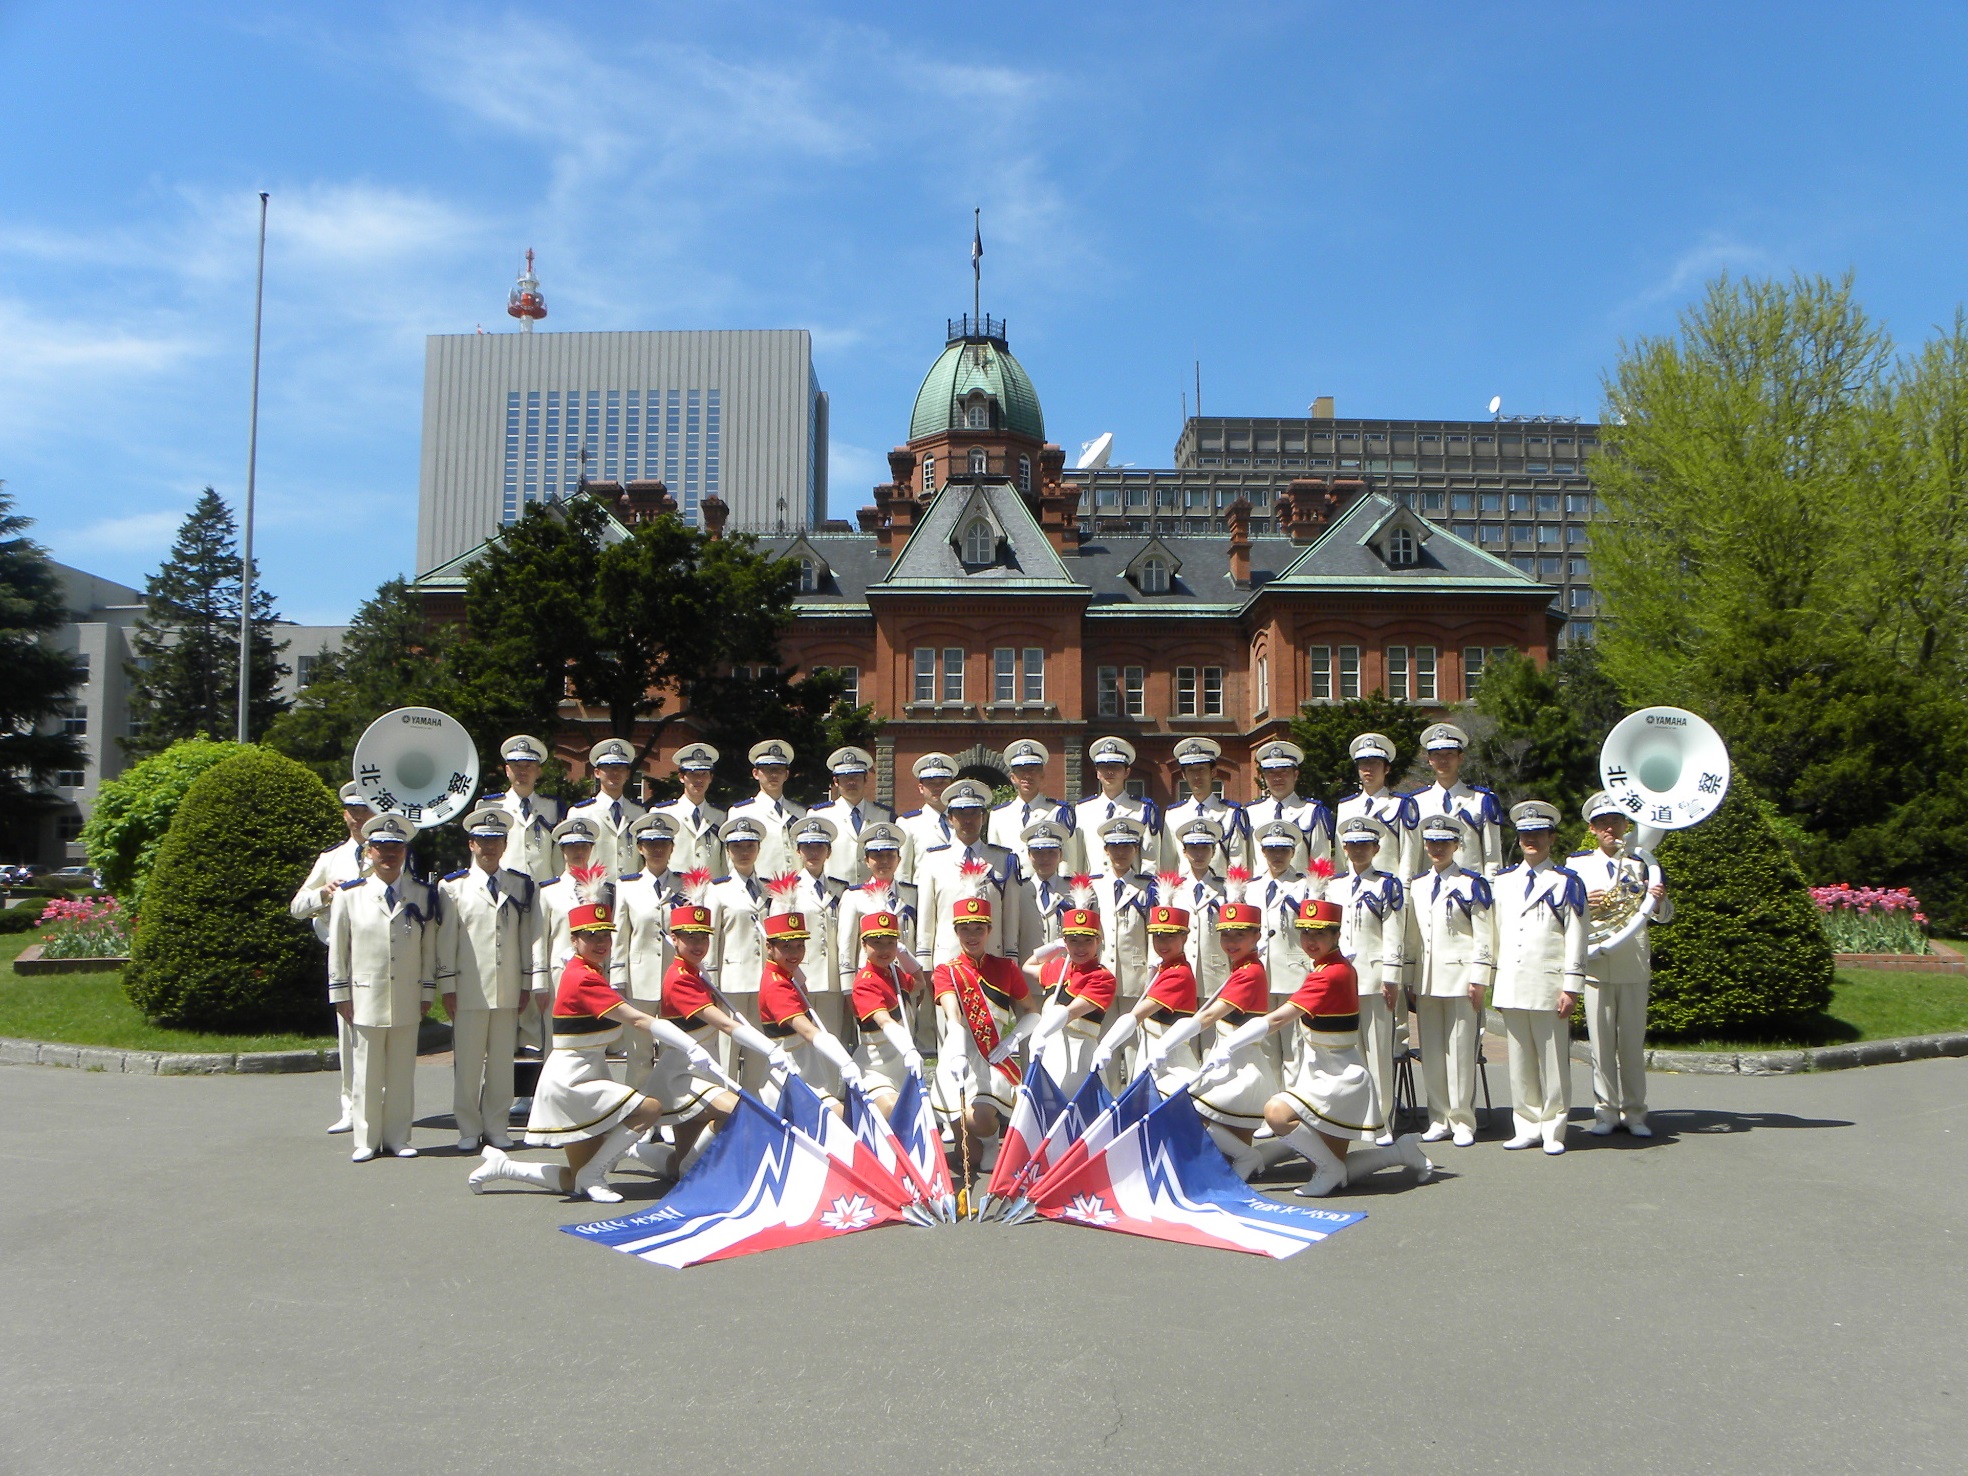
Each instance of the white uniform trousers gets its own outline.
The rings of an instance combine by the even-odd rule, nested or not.
[[[545,992],[547,1004],[545,1009],[535,1009],[533,1000],[534,996],[530,992],[518,1010],[517,1040],[520,1045],[537,1050],[543,1057],[551,1050],[551,1009],[552,987]]]
[[[1563,1140],[1570,1101],[1569,1020],[1550,1009],[1501,1009],[1509,1045],[1509,1065],[1516,1136],[1541,1135],[1547,1142]]]
[[[1396,1114],[1395,1086],[1393,1056],[1396,1028],[1393,1011],[1386,1003],[1381,993],[1377,991],[1359,996],[1359,1053],[1373,1083],[1376,1099],[1380,1104],[1386,1132],[1393,1133]]]
[[[461,1009],[453,1019],[454,1085],[453,1113],[460,1136],[507,1138],[514,1092],[514,1059],[519,1009]]]
[[[1430,1127],[1463,1128],[1474,1134],[1476,1128],[1474,1101],[1477,1072],[1477,1039],[1481,1025],[1475,1007],[1467,997],[1420,996],[1417,1001],[1423,1083]]]
[[[337,1012],[336,1017],[338,1045],[338,1055],[342,1116],[352,1120],[355,1072],[355,1028],[350,1020],[345,1019]]]
[[[623,1029],[626,1065],[624,1082],[634,1087],[643,1082],[655,1064],[657,1052],[655,1043],[646,1031],[637,1026],[633,1028],[625,1025]],[[661,1016],[660,1001],[631,997],[628,1002],[633,1008],[653,1017]]]
[[[1591,1050],[1595,1113],[1602,1121],[1642,1122],[1646,1116],[1645,1033],[1650,986],[1647,980],[1604,985],[1586,984],[1585,1011]]]
[[[740,1047],[731,1035],[721,1033],[721,1062],[727,1074],[737,1080],[743,1088],[757,1094],[764,1090],[770,1071],[770,1062],[760,1053]],[[731,1008],[744,1021],[756,1027],[759,1023],[758,991],[727,991],[725,997]]]
[[[355,1146],[377,1152],[409,1145],[414,1118],[414,1095],[418,1025],[414,1023],[390,1027],[355,1025],[355,1077],[352,1096],[354,1113],[353,1138]]]

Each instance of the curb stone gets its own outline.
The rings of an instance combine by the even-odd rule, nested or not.
[[[1648,1071],[1697,1074],[1781,1075],[1846,1069],[1945,1057],[1968,1057],[1968,1032],[1953,1032],[1824,1047],[1763,1052],[1691,1051],[1649,1049],[1645,1056]],[[1590,1066],[1590,1041],[1575,1040],[1570,1043],[1570,1060]],[[1501,1036],[1500,1029],[1487,1032],[1492,1036]]]

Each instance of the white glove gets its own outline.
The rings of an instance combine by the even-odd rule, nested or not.
[[[1117,1051],[1133,1037],[1138,1027],[1138,1022],[1135,1016],[1131,1012],[1120,1015],[1099,1042],[1091,1061],[1091,1069],[1096,1072],[1104,1071]]]
[[[912,1039],[900,1023],[891,1018],[880,1026],[881,1032],[889,1048],[904,1060],[906,1067],[912,1055],[915,1059],[915,1068],[919,1069],[921,1061],[920,1053],[916,1052]]]
[[[1032,1036],[1032,1047],[1034,1054],[1048,1041],[1064,1029],[1070,1017],[1070,1006],[1055,1002],[1048,1002],[1040,1013],[1038,1025]]]
[[[855,1072],[855,1079],[859,1079],[859,1072],[844,1045],[834,1036],[823,1029],[811,1042],[816,1052],[836,1067],[845,1079],[850,1071]]]
[[[1030,1037],[1039,1026],[1041,1017],[1035,1013],[1021,1013],[1009,1033],[989,1055],[990,1064],[998,1064],[1009,1058],[1021,1042]]]
[[[1065,953],[1066,945],[1063,938],[1044,944],[1034,951],[1027,962],[1031,964],[1041,964]]]
[[[1226,1037],[1220,1037],[1204,1064],[1205,1074],[1221,1070],[1237,1052],[1265,1038],[1271,1032],[1268,1016],[1261,1016],[1240,1026]]]
[[[839,1073],[844,1084],[856,1086],[863,1085],[863,1073],[851,1059],[839,1065]]]
[[[1198,1035],[1201,1029],[1196,1017],[1192,1015],[1179,1021],[1162,1034],[1149,1048],[1142,1063],[1145,1068],[1153,1068],[1175,1049]]]
[[[705,1075],[714,1075],[721,1078],[724,1074],[720,1065],[715,1057],[700,1045],[691,1041],[686,1052],[686,1058],[695,1072]]]
[[[911,1047],[901,1055],[906,1070],[920,1075],[924,1065],[924,1059],[919,1051]]]
[[[774,1045],[765,1054],[772,1071],[783,1073],[789,1076],[796,1076],[800,1074],[791,1056],[783,1049]]]

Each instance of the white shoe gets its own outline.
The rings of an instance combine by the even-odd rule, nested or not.
[[[1507,1150],[1521,1150],[1537,1146],[1543,1141],[1540,1134],[1534,1131],[1529,1133],[1520,1134],[1504,1143],[1503,1147]]]
[[[1425,1142],[1436,1142],[1448,1139],[1451,1135],[1451,1130],[1446,1124],[1430,1124],[1428,1129],[1420,1135],[1420,1141]]]
[[[1642,1118],[1627,1121],[1624,1125],[1629,1134],[1636,1138],[1650,1138],[1654,1136],[1653,1131]]]
[[[1375,1146],[1386,1147],[1395,1144],[1395,1135],[1390,1131],[1385,1131],[1375,1139]]]
[[[595,1182],[576,1191],[592,1203],[620,1203],[623,1199],[623,1195],[609,1187],[605,1182]]]
[[[462,1134],[458,1138],[456,1146],[458,1151],[465,1154],[476,1154],[480,1148],[480,1139],[474,1135]]]
[[[468,1186],[473,1194],[483,1194],[490,1182],[502,1176],[501,1170],[506,1155],[495,1147],[489,1147],[484,1150],[481,1164],[473,1170],[468,1179]]]
[[[1601,1137],[1610,1136],[1615,1130],[1617,1125],[1614,1121],[1603,1118],[1598,1118],[1589,1126],[1588,1130],[1592,1135]]]
[[[340,1116],[325,1130],[331,1135],[347,1133],[352,1132],[353,1122],[352,1112],[344,1110]]]
[[[1297,1196],[1315,1198],[1327,1197],[1346,1182],[1344,1171],[1336,1172],[1328,1168],[1315,1167],[1315,1171],[1306,1182],[1295,1187],[1292,1191]]]
[[[488,1134],[486,1141],[491,1147],[504,1151],[509,1151],[514,1147],[514,1143],[509,1137],[499,1134]]]
[[[1435,1166],[1422,1150],[1420,1136],[1409,1134],[1397,1139],[1395,1146],[1405,1164],[1414,1170],[1417,1183],[1425,1183],[1431,1178]]]
[[[1471,1146],[1475,1143],[1475,1133],[1467,1127],[1457,1126],[1453,1130],[1453,1146],[1460,1148]]]
[[[1543,1142],[1543,1150],[1545,1154],[1553,1156],[1561,1155],[1566,1152],[1566,1146],[1562,1138],[1553,1138]]]
[[[420,1154],[414,1146],[406,1145],[391,1147],[386,1146],[384,1151],[395,1158],[404,1159],[416,1158]]]
[[[351,1153],[351,1161],[355,1163],[364,1163],[373,1160],[377,1155],[375,1150],[364,1147],[358,1147]]]

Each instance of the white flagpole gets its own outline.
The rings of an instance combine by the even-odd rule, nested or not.
[[[260,208],[248,456],[243,522],[240,627],[238,666],[237,741],[242,744],[249,743],[253,574],[253,533],[264,276],[268,192],[259,192]]]

